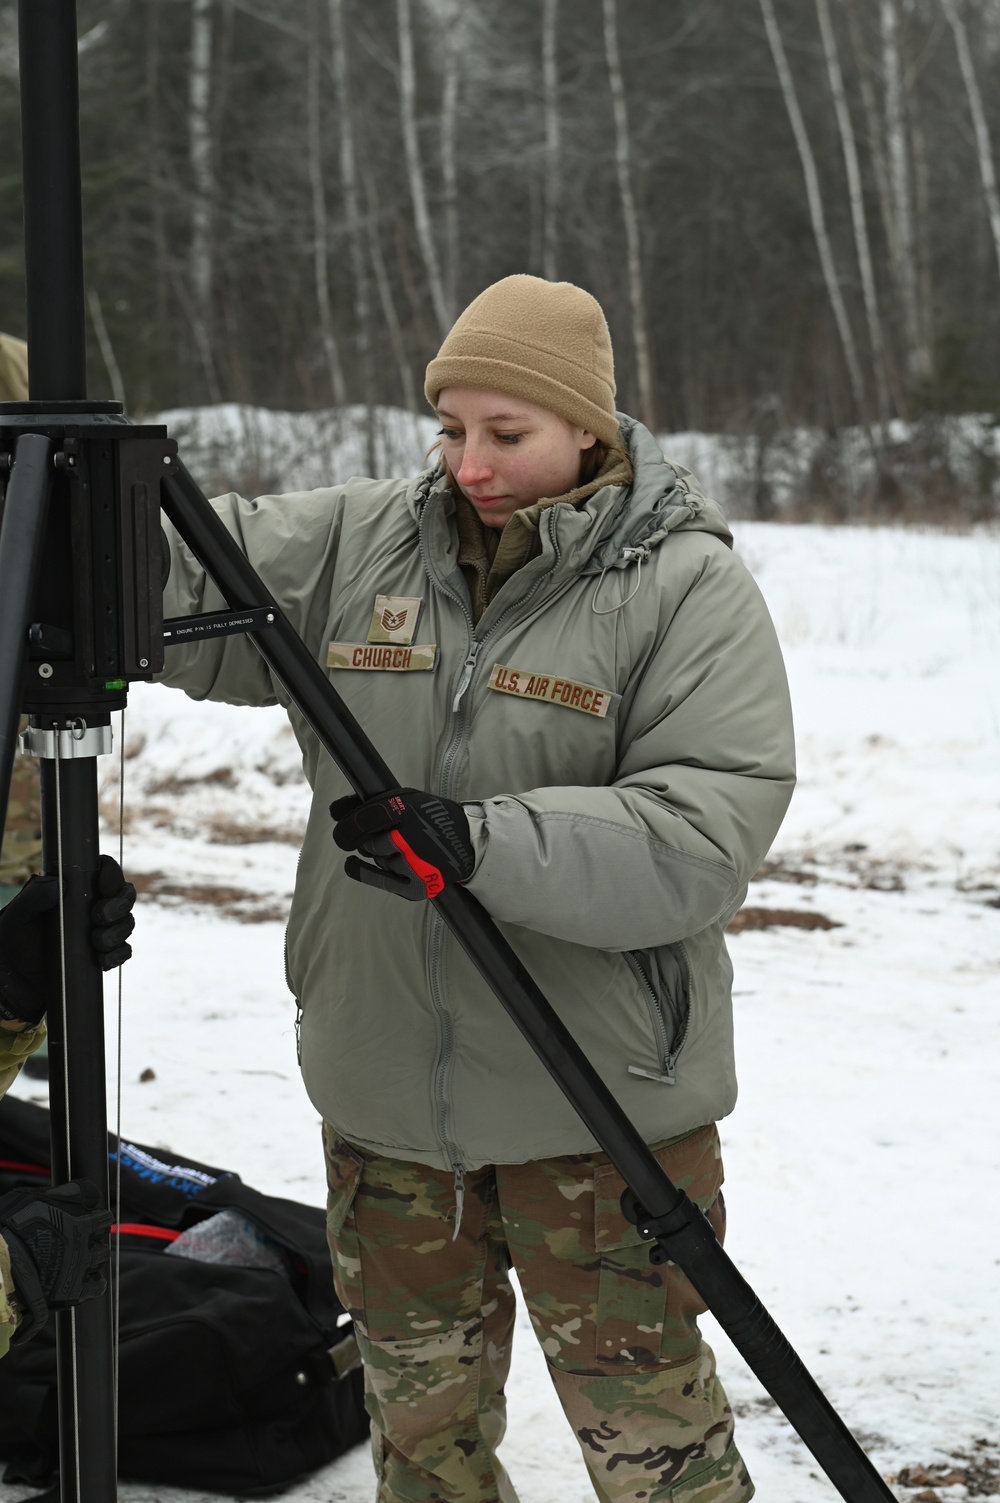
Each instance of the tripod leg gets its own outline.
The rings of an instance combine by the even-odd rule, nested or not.
[[[48,1016],[53,1183],[57,1185],[72,1177],[86,1177],[98,1185],[102,1206],[108,1207],[108,1150],[103,1015],[103,973],[90,942],[90,909],[95,900],[99,850],[96,757],[41,759],[45,870],[51,874],[62,868],[64,882],[63,939],[54,963],[70,981],[68,1006]],[[111,1291],[56,1316],[61,1503],[112,1503],[117,1498],[113,1331]]]
[[[0,527],[0,832],[5,822],[17,739],[28,630],[35,596],[51,485],[53,443],[42,435],[22,434],[18,439]]]

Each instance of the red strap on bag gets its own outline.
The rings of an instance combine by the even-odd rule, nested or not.
[[[110,1228],[112,1234],[143,1236],[167,1242],[175,1241],[181,1235],[179,1231],[146,1224],[115,1224]]]

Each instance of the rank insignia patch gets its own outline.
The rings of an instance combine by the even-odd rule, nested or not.
[[[367,639],[368,643],[390,643],[408,645],[412,643],[422,605],[422,597],[400,597],[377,595]]]

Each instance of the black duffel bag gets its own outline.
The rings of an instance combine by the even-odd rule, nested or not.
[[[244,1184],[236,1174],[123,1140],[121,1154],[119,1412],[119,1467],[122,1478],[250,1495],[272,1492],[306,1476],[364,1439],[369,1431],[351,1326],[333,1290],[322,1210],[263,1194]],[[0,1461],[7,1462],[3,1480],[49,1487],[58,1475],[58,1456],[54,1322],[0,1362]],[[238,1212],[266,1237],[270,1252],[279,1251],[286,1272],[164,1255],[176,1235],[223,1210]],[[10,1097],[0,1102],[0,1191],[49,1183],[49,1114],[38,1106]],[[116,1169],[114,1140],[108,1139],[113,1198]]]

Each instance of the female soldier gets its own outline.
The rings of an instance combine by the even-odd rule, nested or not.
[[[381,1503],[516,1498],[497,1456],[515,1310],[508,1270],[514,1267],[555,1385],[601,1498],[743,1503],[754,1491],[733,1441],[732,1415],[695,1320],[702,1307],[676,1267],[656,1268],[618,1208],[622,1182],[427,902],[396,904],[373,887],[370,863],[336,857],[325,812],[333,800],[336,844],[377,862],[376,880],[405,897],[425,898],[426,881],[463,881],[491,913],[672,1177],[724,1230],[717,1120],[735,1104],[729,965],[722,934],[778,828],[793,786],[793,751],[786,684],[773,628],[718,509],[640,424],[615,412],[612,349],[601,307],[580,288],[515,275],[484,291],[461,316],[427,371],[426,393],[441,419],[441,460],[411,481],[352,480],[338,487],[247,502],[232,494],[213,503],[403,785],[361,805],[290,706],[314,795],[288,927],[288,972],[301,1009],[301,1062],[308,1093],[326,1122],[330,1239],[338,1294],[353,1316],[364,1362]],[[165,679],[192,694],[247,705],[288,701],[245,638],[170,650]],[[170,616],[223,607],[219,594],[175,535],[166,605]]]

